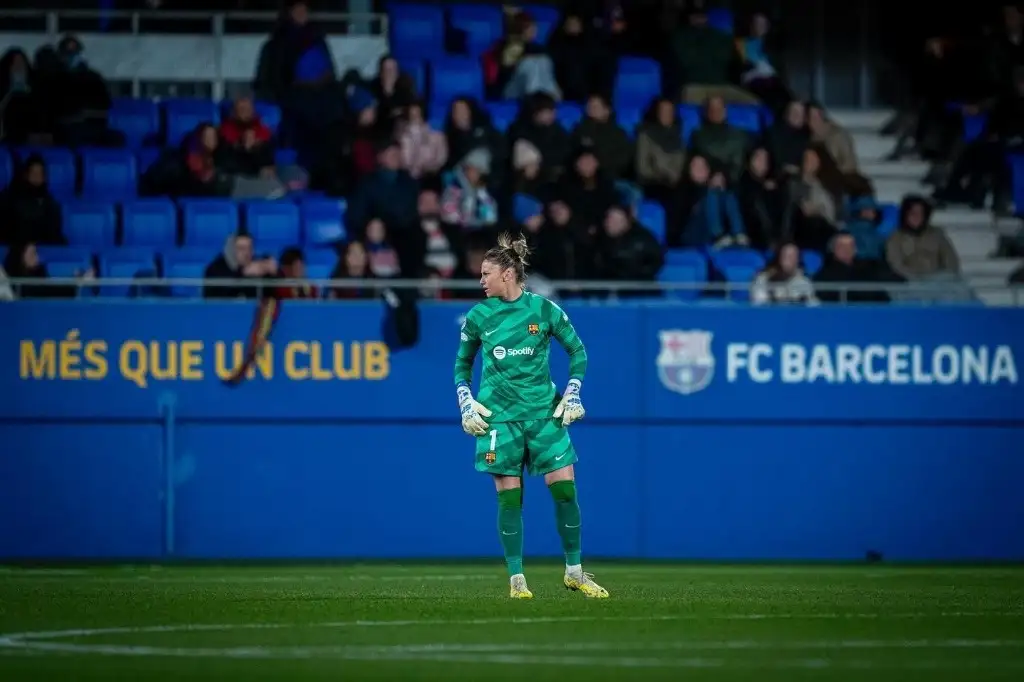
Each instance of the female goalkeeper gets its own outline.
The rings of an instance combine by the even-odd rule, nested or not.
[[[585,414],[579,397],[587,362],[585,349],[565,313],[553,302],[524,290],[528,248],[525,238],[514,241],[508,234],[502,234],[497,246],[486,253],[479,279],[487,298],[473,307],[463,324],[455,366],[455,381],[464,432],[476,438],[476,469],[492,475],[498,492],[498,527],[510,579],[512,598],[532,598],[523,571],[522,474],[543,475],[555,503],[557,525],[565,554],[564,586],[593,598],[607,598],[609,593],[581,568],[581,520],[574,480],[574,467],[577,457],[566,428]],[[565,348],[570,358],[570,377],[563,395],[558,395],[550,375],[548,357],[552,337]],[[470,389],[474,358],[481,346],[484,352],[477,402]]]

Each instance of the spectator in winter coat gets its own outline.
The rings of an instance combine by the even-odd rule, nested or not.
[[[2,264],[2,269],[8,278],[35,281],[46,281],[49,277],[47,266],[41,261],[35,242],[15,243],[9,250]],[[78,290],[75,285],[24,284],[26,283],[10,285],[14,298],[70,298],[77,296]],[[94,279],[96,273],[91,268],[75,274],[80,284]]]
[[[273,134],[271,130],[256,114],[251,97],[242,97],[235,101],[231,116],[223,121],[219,129],[220,140],[232,154],[235,167],[239,174],[247,176],[275,176]]]
[[[615,205],[607,211],[603,224],[603,237],[600,241],[599,259],[599,279],[613,281],[654,281],[663,264],[663,254],[660,246],[651,232],[633,220],[627,207]],[[623,291],[618,293],[620,297],[649,295],[649,291]]]
[[[666,194],[678,185],[685,169],[686,159],[686,151],[683,144],[682,131],[674,103],[666,98],[659,98],[653,102],[637,132],[636,163],[636,177],[647,195],[663,201]]]
[[[360,181],[349,201],[346,217],[349,235],[361,235],[363,230],[373,217],[378,217],[387,225],[402,256],[403,233],[417,229],[418,221],[417,203],[419,192],[418,184],[407,172],[401,169],[401,151],[396,141],[386,140],[378,144],[375,170]]]
[[[794,100],[786,108],[784,116],[776,121],[767,134],[767,145],[776,170],[781,175],[794,177],[800,175],[805,151],[810,145],[810,135],[807,127],[805,106],[802,101]]]
[[[554,197],[567,205],[576,221],[592,235],[598,234],[606,213],[616,202],[616,192],[614,183],[604,172],[593,149],[584,147],[579,150],[573,165],[573,170],[565,174],[554,191]]]
[[[536,42],[537,28],[535,21],[527,12],[519,11],[512,15],[507,23],[507,34],[481,56],[486,90],[489,99],[518,99],[536,92],[544,92],[560,98],[561,92],[555,78],[554,65],[543,47]]]
[[[816,305],[818,302],[812,282],[806,276],[800,266],[800,250],[794,243],[787,243],[780,247],[771,261],[756,277],[751,287],[751,301],[754,305],[775,304],[791,304]]]
[[[487,149],[491,155],[491,181],[494,186],[499,186],[504,182],[503,172],[507,157],[507,141],[492,124],[488,115],[475,101],[465,98],[458,98],[451,103],[444,127],[444,133],[447,141],[448,159],[444,170],[453,170],[456,164],[473,151],[482,148]]]
[[[585,115],[572,133],[571,144],[575,147],[586,146],[591,147],[607,176],[614,180],[626,179],[633,175],[634,153],[633,145],[627,133],[616,121],[608,100],[602,95],[592,95],[588,98]]]
[[[882,219],[881,211],[874,197],[862,197],[850,202],[849,207],[850,213],[845,222],[845,231],[855,242],[855,253],[858,258],[873,261],[884,260],[885,240],[878,231],[878,227]]]
[[[30,242],[35,244],[54,245],[67,243],[62,231],[62,218],[60,205],[48,191],[45,164],[41,156],[33,154],[26,159],[10,186],[0,192],[0,244],[10,245]]]
[[[377,103],[378,115],[382,121],[393,122],[401,117],[405,110],[416,98],[416,94],[410,80],[402,78],[397,60],[392,55],[384,55],[379,59],[377,75],[368,83],[368,90]]]
[[[800,176],[789,181],[790,200],[792,204],[789,209],[792,232],[796,241],[802,248],[823,251],[837,228],[837,211],[833,197],[823,186],[818,177],[820,162],[817,152],[809,147],[804,153],[802,172]]]
[[[446,165],[448,152],[447,140],[441,132],[432,129],[425,119],[422,102],[414,102],[408,106],[398,125],[398,137],[402,150],[403,168],[415,179],[437,174]]]
[[[492,160],[489,152],[485,147],[473,151],[460,162],[454,173],[454,183],[444,190],[441,202],[441,218],[446,223],[468,229],[490,228],[496,226],[498,219],[498,211],[496,202],[487,189],[487,176],[490,172]]]
[[[822,267],[814,276],[814,282],[831,285],[851,284],[858,285],[900,281],[899,277],[889,274],[878,260],[870,259],[862,259],[858,250],[856,238],[850,233],[844,231],[836,234],[831,241],[828,253]],[[823,287],[818,287],[817,297],[823,302],[846,303],[880,303],[889,302],[890,298],[881,286],[878,290],[866,290],[855,288],[848,291],[827,290]]]
[[[732,36],[708,25],[706,10],[701,6],[691,10],[688,17],[688,23],[677,30],[671,39],[671,48],[674,59],[673,67],[684,84],[682,100],[689,103],[700,103],[713,96],[719,96],[731,103],[757,104],[759,100],[752,94],[734,84],[734,73],[739,70],[739,57]]]
[[[203,289],[203,298],[257,298],[264,279],[275,275],[278,270],[278,264],[274,258],[262,258],[258,259],[254,257],[254,243],[252,237],[246,234],[235,234],[228,237],[223,250],[205,269],[204,280],[250,280],[254,283],[250,285],[239,285],[235,284],[224,286],[205,285]]]
[[[398,254],[391,242],[386,226],[380,219],[372,219],[364,229],[364,241],[369,260],[369,268],[374,277],[383,279],[398,277],[402,275]]]
[[[720,97],[712,97],[705,102],[702,125],[692,135],[689,146],[691,154],[699,155],[722,167],[729,182],[736,182],[743,173],[750,139],[747,133],[727,123],[725,101]]]
[[[555,102],[549,95],[538,94],[527,98],[520,107],[519,117],[510,127],[506,137],[512,144],[521,139],[526,140],[543,154],[542,178],[547,181],[556,181],[568,166],[573,147],[570,136],[562,126],[557,122]]]
[[[959,258],[944,230],[930,224],[931,206],[922,196],[909,196],[903,199],[900,209],[899,226],[886,242],[886,259],[892,270],[909,281],[944,280],[957,280],[960,272]]]
[[[561,22],[552,33],[547,46],[554,65],[556,79],[562,91],[562,98],[567,101],[582,102],[593,92],[611,92],[614,84],[616,58],[603,34],[583,19],[582,13],[575,8],[567,7]]]
[[[750,155],[745,172],[739,182],[736,191],[746,232],[754,246],[761,249],[776,248],[790,237],[786,232],[786,194],[772,172],[769,154],[764,147],[757,147]]]

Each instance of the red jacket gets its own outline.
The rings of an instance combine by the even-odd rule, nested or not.
[[[220,131],[220,135],[226,144],[233,146],[238,146],[242,143],[242,139],[245,131],[250,129],[254,131],[257,144],[265,143],[270,141],[272,137],[272,130],[257,117],[255,117],[247,122],[242,122],[232,118],[224,121],[221,126]]]

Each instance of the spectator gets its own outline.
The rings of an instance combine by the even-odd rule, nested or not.
[[[416,230],[418,225],[417,201],[419,194],[418,184],[407,172],[401,169],[401,153],[398,144],[391,139],[378,144],[377,169],[359,182],[349,202],[346,218],[350,235],[361,235],[361,231],[373,217],[378,217],[388,226],[404,263],[410,251],[405,251],[403,245],[408,243],[402,235]]]
[[[831,119],[820,104],[813,103],[806,106],[808,125],[811,141],[822,160],[822,168],[820,173],[823,183],[838,201],[844,196],[860,197],[874,194],[871,182],[860,173],[852,136],[841,126]],[[826,168],[832,172],[826,174]]]
[[[350,95],[348,99],[349,110],[355,115],[354,127],[351,132],[350,149],[352,168],[352,177],[356,182],[372,173],[377,167],[376,151],[385,125],[381,120],[377,102],[368,91],[362,88],[356,88]]]
[[[15,300],[14,292],[9,282],[9,279],[6,272],[0,264],[0,302],[7,302]]]
[[[418,200],[418,209],[420,224],[424,236],[422,266],[437,272],[445,278],[450,278],[458,272],[463,264],[462,254],[464,243],[463,233],[458,227],[444,223],[441,219],[440,201],[437,192],[428,189],[420,192]]]
[[[366,248],[361,241],[351,241],[343,249],[337,265],[331,274],[331,280],[370,280],[374,279],[369,263],[369,256]],[[341,286],[330,289],[330,299],[374,299],[378,294],[378,290],[374,287]]]
[[[749,241],[746,234],[741,211],[735,194],[728,190],[727,182],[723,173],[713,169],[704,157],[697,155],[691,157],[688,169],[688,175],[678,199],[680,207],[676,213],[681,222],[668,226],[666,239],[669,246],[702,247],[712,245],[716,248],[723,248],[734,244],[747,245]]]
[[[959,280],[960,266],[958,256],[944,230],[930,224],[932,208],[923,197],[911,195],[904,198],[901,204],[898,228],[889,238],[886,244],[886,259],[889,266],[894,272],[910,282],[935,281],[946,282]]]
[[[40,134],[49,132],[50,126],[45,112],[46,108],[38,91],[34,72],[25,53],[16,47],[6,51],[0,61],[0,130],[5,142],[16,144],[25,144]]]
[[[541,169],[543,165],[543,157],[540,151],[531,143],[524,139],[519,139],[513,144],[512,153],[513,178],[512,187],[513,193],[521,193],[532,197],[539,198],[545,195],[546,185],[541,176]]]
[[[733,83],[733,74],[737,69],[739,58],[732,37],[708,25],[706,11],[702,4],[690,10],[687,24],[677,30],[671,40],[675,68],[684,85],[682,92],[683,101],[689,103],[701,103],[716,95],[729,103],[758,104],[757,97]]]
[[[364,241],[369,260],[369,268],[374,277],[383,279],[398,277],[402,274],[398,255],[390,240],[386,226],[381,220],[375,218],[368,223],[363,232],[365,236]]]
[[[502,171],[507,158],[506,153],[506,141],[492,124],[488,116],[475,101],[467,98],[458,98],[452,102],[445,122],[444,133],[447,142],[448,156],[446,170],[452,170],[458,162],[465,158],[469,153],[477,149],[484,148],[490,152],[492,161],[492,175],[491,180],[496,186],[500,186],[503,180]]]
[[[776,171],[786,176],[800,176],[805,152],[810,145],[810,137],[806,122],[806,109],[804,104],[798,100],[794,100],[787,105],[784,116],[775,122],[771,129],[767,134],[767,145]]]
[[[784,192],[774,177],[768,152],[764,147],[758,147],[752,151],[749,157],[746,170],[739,182],[737,192],[743,223],[747,234],[753,245],[758,249],[776,248],[789,237],[785,233],[785,214],[786,198]]]
[[[229,173],[224,149],[220,148],[220,142],[217,130],[212,124],[202,123],[183,142],[183,159],[184,166],[183,183],[181,194],[185,196],[198,197],[204,196],[223,197],[231,196],[234,188],[233,178]]]
[[[444,190],[441,202],[441,217],[444,222],[466,229],[492,228],[497,224],[498,216],[497,203],[487,189],[487,177],[490,172],[492,162],[490,152],[484,147],[471,152],[459,163],[454,172],[454,182]]]
[[[636,152],[636,175],[645,195],[658,201],[667,208],[671,203],[670,196],[680,182],[686,163],[686,151],[683,145],[682,131],[674,103],[669,98],[658,98],[653,101],[638,129]]]
[[[818,154],[814,149],[805,149],[801,177],[790,182],[790,197],[792,204],[790,211],[790,228],[797,244],[804,248],[823,251],[828,242],[836,231],[837,214],[834,200],[830,194],[822,185],[818,177],[820,162]]]
[[[251,236],[240,232],[227,237],[223,251],[205,268],[204,280],[251,280],[252,284],[232,284],[221,286],[206,284],[203,288],[203,298],[240,298],[255,299],[259,294],[261,281],[277,274],[278,264],[274,258],[254,259],[254,244]]]
[[[448,300],[452,298],[452,292],[445,288],[444,284],[447,278],[439,271],[433,268],[424,268],[419,275],[419,279],[428,280],[428,284],[419,288],[418,293],[420,298],[426,300]]]
[[[543,92],[557,98],[561,98],[561,92],[555,77],[554,65],[542,46],[536,43],[537,29],[535,21],[527,12],[520,11],[512,15],[507,24],[507,34],[481,56],[487,97],[491,99],[506,99],[515,100],[537,92]]]
[[[48,191],[45,164],[41,156],[34,154],[27,158],[11,184],[0,193],[0,244],[10,245],[28,243],[50,245],[65,244],[66,240],[62,232],[62,217],[60,205]]]
[[[400,120],[398,127],[398,138],[402,149],[403,167],[415,179],[434,176],[442,169],[447,161],[448,150],[446,138],[442,133],[431,128],[425,117],[423,102],[417,101],[409,104]]]
[[[751,287],[751,303],[755,305],[774,304],[791,304],[814,305],[818,303],[812,283],[805,275],[800,265],[800,250],[796,244],[786,243],[779,248],[769,264],[757,275]]]
[[[564,14],[560,24],[556,27],[548,41],[548,49],[554,64],[555,75],[564,100],[582,103],[591,92],[612,92],[615,75],[615,59],[597,32],[585,22],[578,11],[569,9]]]
[[[860,259],[856,238],[850,233],[844,231],[836,234],[831,241],[823,266],[813,278],[814,282],[829,285],[854,284],[854,285],[879,284],[890,278],[884,277],[882,269],[877,261]],[[855,288],[845,292],[827,287],[823,288],[819,287],[817,295],[820,301],[832,303],[882,303],[889,302],[890,298],[884,289],[867,289]]]
[[[694,131],[690,141],[690,153],[708,159],[712,164],[723,168],[727,179],[731,182],[737,181],[743,172],[750,140],[748,134],[726,122],[726,106],[724,100],[718,96],[708,98],[704,105],[703,120],[701,127]]]
[[[89,67],[84,57],[84,46],[75,36],[67,35],[58,44],[58,53],[64,69],[59,81],[60,91],[55,101],[61,142],[69,146],[95,145],[100,146],[117,146],[124,143],[123,135],[108,128],[108,116],[113,104],[107,84],[100,73]]]
[[[770,30],[770,22],[764,14],[756,13],[751,18],[748,37],[737,40],[737,46],[742,64],[742,72],[741,81],[744,87],[756,96],[778,116],[793,97],[784,83],[771,59],[768,37]]]
[[[861,197],[849,203],[849,210],[850,214],[845,222],[845,234],[855,241],[855,252],[858,258],[874,261],[881,261],[884,257],[885,239],[878,233],[878,227],[882,219],[881,211],[874,197]]]
[[[556,121],[555,101],[549,96],[544,94],[536,94],[526,99],[521,105],[517,119],[510,127],[507,137],[512,144],[521,139],[530,143],[543,154],[542,177],[545,181],[556,181],[561,175],[569,162],[572,149],[570,134]]]
[[[403,78],[397,61],[392,55],[384,55],[379,60],[377,74],[369,84],[369,90],[377,104],[377,112],[382,122],[390,123],[398,120],[404,114],[405,110],[416,98],[415,86],[407,79]]]
[[[663,256],[661,248],[653,234],[648,230],[634,221],[626,207],[616,205],[608,209],[603,224],[603,236],[599,242],[598,267],[598,276],[600,280],[617,281],[654,281],[663,263]],[[617,293],[621,297],[649,295],[651,293],[640,290],[628,291],[624,290]]]
[[[248,97],[239,97],[234,103],[231,115],[221,123],[219,134],[220,140],[231,153],[233,164],[238,173],[245,176],[275,177],[274,148],[271,129],[262,121],[255,111],[252,99]]]
[[[620,180],[633,176],[634,152],[633,145],[627,133],[616,121],[612,110],[606,97],[598,94],[592,94],[587,101],[585,116],[576,127],[571,138],[574,147],[587,146],[592,148],[603,170],[612,180]]]
[[[308,283],[304,253],[297,247],[285,248],[281,255],[280,266],[276,274],[276,278],[284,280],[301,280],[305,283],[298,285],[280,285],[274,288],[273,294],[275,299],[310,299],[319,297],[318,289]]]
[[[604,173],[592,148],[584,146],[578,152],[571,172],[566,173],[554,191],[554,196],[568,205],[573,215],[590,235],[596,235],[604,221],[604,216],[616,200],[616,192],[614,184]]]
[[[36,244],[29,241],[15,244],[9,250],[3,264],[3,268],[9,279],[18,280],[43,281],[49,279],[48,268],[41,262]],[[72,298],[76,296],[81,285],[94,279],[95,273],[92,267],[75,273],[76,285],[20,284],[11,285],[15,298]]]
[[[941,203],[967,203],[976,208],[984,207],[990,186],[994,191],[993,203],[996,211],[1004,212],[1008,209],[1011,180],[1009,167],[1006,159],[1007,155],[1024,152],[1024,63],[1014,71],[1012,91],[998,98],[991,112],[982,136],[968,145],[954,165],[951,175],[945,187],[936,193],[935,198]]]

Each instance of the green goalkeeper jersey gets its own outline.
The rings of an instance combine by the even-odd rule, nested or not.
[[[513,301],[505,301],[498,297],[489,298],[475,305],[468,314],[461,330],[460,343],[455,364],[455,383],[471,382],[474,358],[479,348],[483,348],[481,382],[476,391],[476,399],[493,413],[488,422],[507,422],[551,418],[560,396],[551,378],[549,364],[550,341],[553,337],[564,347],[570,358],[569,379],[583,379],[587,364],[587,356],[583,344],[565,313],[557,305],[543,297],[525,291],[522,296]]]

